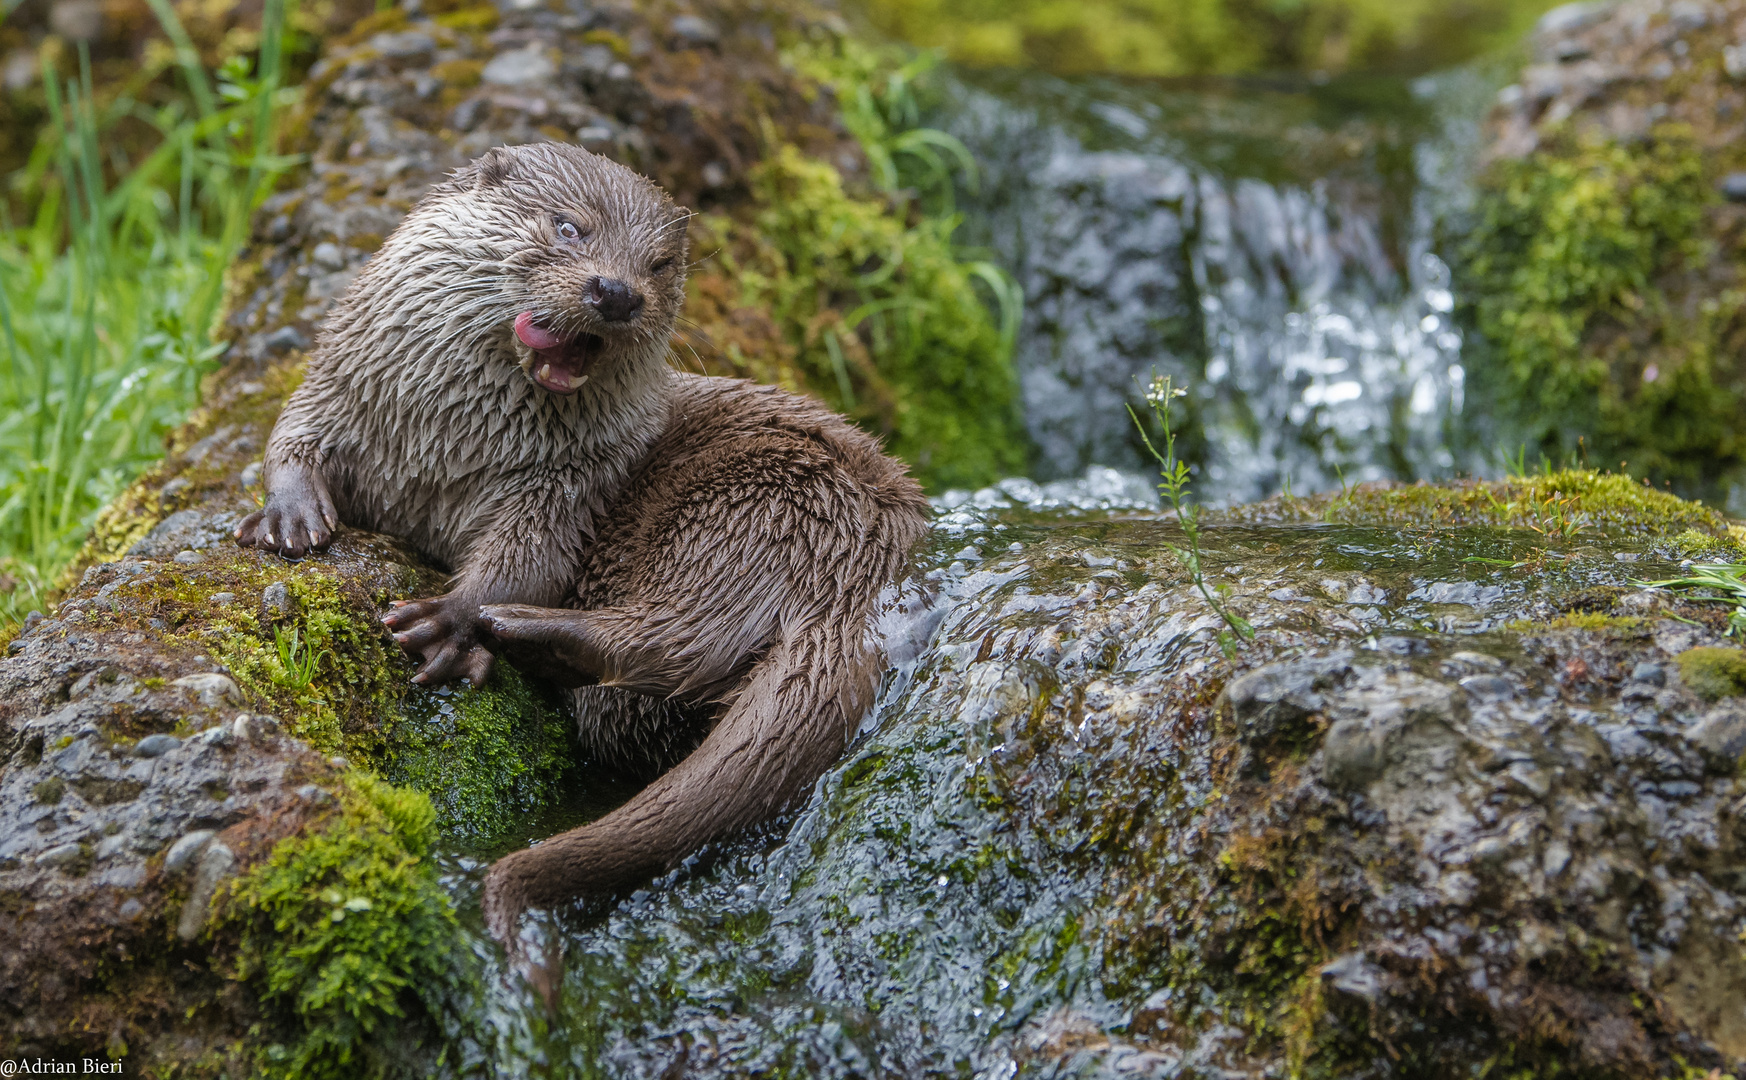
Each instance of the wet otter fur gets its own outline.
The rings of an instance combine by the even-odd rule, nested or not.
[[[424,658],[416,681],[484,680],[496,655],[571,689],[584,746],[594,755],[623,762],[658,760],[696,740],[688,717],[704,716],[702,743],[616,812],[496,862],[485,879],[484,908],[492,935],[510,942],[521,911],[611,891],[671,867],[704,842],[767,817],[804,792],[840,752],[872,699],[882,660],[871,626],[877,594],[896,579],[925,526],[926,503],[916,483],[873,440],[818,404],[774,388],[677,372],[667,365],[668,341],[683,298],[686,214],[644,177],[573,146],[541,144],[493,150],[424,197],[355,280],[321,332],[304,382],[291,397],[268,442],[265,506],[238,526],[237,541],[295,558],[325,546],[339,522],[402,535],[455,572],[447,594],[398,606],[384,618],[404,647]]]

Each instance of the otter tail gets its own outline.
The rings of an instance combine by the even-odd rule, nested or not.
[[[770,817],[801,795],[840,754],[872,701],[883,661],[872,630],[870,605],[859,598],[878,592],[837,582],[832,604],[787,628],[732,693],[723,715],[697,749],[623,806],[599,820],[503,858],[493,866],[486,881],[483,902],[489,930],[500,942],[510,941],[520,914],[529,907],[550,907],[581,895],[604,893],[666,871],[708,841]],[[885,565],[856,567],[893,581],[911,536],[876,544],[888,557],[866,560]]]

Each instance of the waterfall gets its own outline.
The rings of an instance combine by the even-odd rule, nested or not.
[[[1460,186],[1477,113],[1462,78],[1287,89],[1264,85],[1175,86],[1033,76],[954,76],[934,123],[961,139],[982,164],[981,182],[966,204],[963,240],[988,247],[1024,288],[1028,306],[1015,357],[1040,480],[1079,474],[1091,464],[1137,469],[1144,462],[1126,409],[1154,370],[1187,385],[1202,446],[1198,487],[1209,503],[1238,503],[1292,489],[1308,492],[1366,480],[1434,478],[1479,468],[1463,413],[1462,334],[1454,324],[1450,271],[1433,243],[1440,209]]]

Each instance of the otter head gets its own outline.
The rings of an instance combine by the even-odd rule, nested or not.
[[[533,144],[493,149],[454,175],[453,187],[491,212],[484,216],[504,230],[492,239],[504,277],[504,291],[513,311],[508,320],[523,371],[540,387],[555,394],[574,394],[606,365],[662,361],[683,298],[689,215],[652,182],[621,165],[577,147],[559,144]]]

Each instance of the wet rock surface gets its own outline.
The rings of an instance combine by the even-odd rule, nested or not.
[[[1672,568],[1651,539],[1615,533],[1548,545],[1532,532],[1483,528],[1414,529],[1386,523],[1214,525],[1204,551],[1209,572],[1260,635],[1228,662],[1216,642],[1220,625],[1169,549],[1183,534],[1154,511],[1084,509],[1068,489],[1019,484],[961,496],[939,516],[926,565],[884,626],[903,659],[857,744],[794,819],[720,851],[606,909],[568,914],[530,937],[567,957],[557,1023],[539,1022],[529,993],[497,986],[489,1000],[499,1043],[483,1060],[556,1060],[628,1077],[792,1069],[818,1075],[1114,1076],[1463,1075],[1489,1061],[1645,1077],[1739,1062],[1746,880],[1738,874],[1738,698],[1712,705],[1681,680],[1677,658],[1697,645],[1730,648],[1713,607],[1632,584]],[[482,867],[462,857],[450,863],[460,895],[470,897]]]

